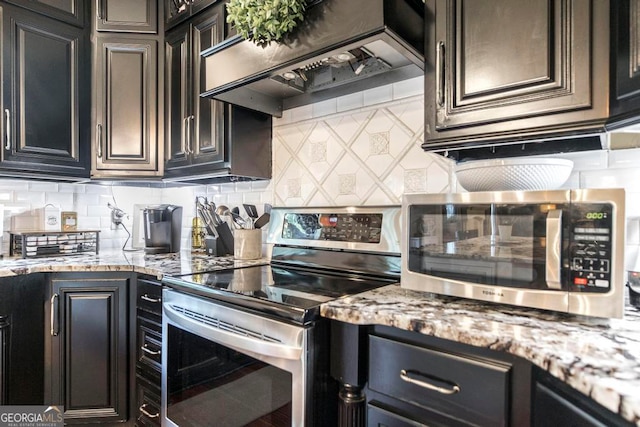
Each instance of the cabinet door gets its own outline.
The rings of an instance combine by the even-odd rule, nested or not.
[[[157,66],[158,62],[157,41],[153,38],[137,38],[101,36],[96,38],[95,79],[94,101],[96,118],[92,160],[92,177],[115,176],[126,178],[141,176],[162,176],[157,130],[158,90]]]
[[[158,29],[158,0],[96,0],[96,29],[99,31],[114,31],[140,33],[157,33]]]
[[[201,52],[223,41],[224,25],[224,3],[206,12],[205,15],[194,18],[192,22],[193,30],[192,43],[193,85],[192,92],[194,131],[192,138],[193,164],[211,164],[224,161],[224,134],[223,130],[224,114],[224,106],[222,102],[200,97],[200,93],[204,91],[206,79],[205,63],[200,55]]]
[[[0,368],[0,405],[39,405],[43,403],[44,373],[45,360],[44,355],[44,344],[45,320],[42,308],[45,302],[46,288],[43,275],[38,274],[32,274],[0,278],[0,316],[5,318],[4,327],[0,326],[0,347]]]
[[[615,120],[620,120],[623,125],[640,120],[639,116],[640,106],[640,0],[619,0],[611,2],[612,12],[612,60],[615,65],[615,72],[613,76],[615,83],[611,97],[611,109],[612,115],[617,116]]]
[[[54,277],[51,281],[51,304],[50,311],[51,325],[50,347],[51,351],[50,366],[50,387],[45,398],[49,403],[64,405],[66,423],[122,421],[127,420],[128,384],[128,341],[127,337],[128,319],[127,301],[129,280],[121,276],[110,279],[71,279]]]
[[[7,2],[39,13],[45,16],[63,21],[79,27],[84,27],[88,23],[86,18],[89,10],[89,2],[85,1],[69,0],[4,0]]]
[[[488,2],[468,0],[436,0],[434,9],[426,16],[435,16],[435,31],[433,43],[426,54],[431,67],[425,79],[427,140],[472,138],[479,136],[496,139],[533,132],[546,132],[575,126],[575,122],[583,123],[596,118],[601,122],[588,124],[601,127],[607,115],[606,84],[592,86],[592,82],[608,82],[608,5],[586,0],[539,0],[525,1],[499,0]]]
[[[86,177],[88,170],[88,152],[79,142],[86,140],[89,120],[89,81],[88,46],[84,30],[17,8],[5,5],[2,21],[3,29],[2,49],[3,53],[3,122],[2,167],[32,173],[50,172],[66,176]]]
[[[189,164],[189,154],[187,130],[191,125],[190,121],[191,109],[191,88],[192,79],[188,77],[191,69],[190,64],[191,59],[190,44],[191,25],[187,23],[172,30],[166,34],[165,41],[165,113],[166,169],[181,168]]]

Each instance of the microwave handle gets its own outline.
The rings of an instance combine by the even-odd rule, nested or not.
[[[552,289],[561,289],[561,246],[562,241],[561,237],[562,225],[562,210],[555,209],[549,211],[546,220],[546,265],[545,278],[547,286]]]

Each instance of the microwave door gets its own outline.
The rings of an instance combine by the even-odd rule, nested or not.
[[[561,280],[562,244],[562,210],[558,209],[554,209],[548,211],[546,222],[546,246],[545,269],[545,277],[548,288],[555,289],[561,290],[562,286]]]

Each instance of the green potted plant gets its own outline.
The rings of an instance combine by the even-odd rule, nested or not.
[[[272,41],[281,42],[304,18],[307,7],[307,0],[231,0],[226,4],[227,12],[227,22],[233,25],[239,34],[246,39],[258,44],[267,44]]]

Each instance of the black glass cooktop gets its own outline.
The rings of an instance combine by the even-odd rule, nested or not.
[[[258,266],[194,274],[177,277],[165,277],[163,281],[173,287],[182,288],[200,295],[213,298],[288,320],[303,324],[311,321],[318,317],[320,304],[338,298],[363,292],[382,286],[397,282],[397,279],[385,278],[355,277],[318,270],[313,271],[273,265]]]

